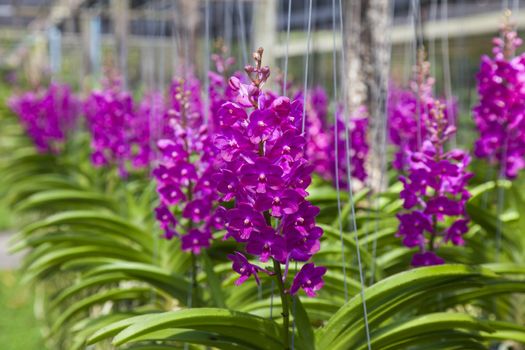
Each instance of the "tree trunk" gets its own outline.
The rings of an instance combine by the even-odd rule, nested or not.
[[[115,38],[116,43],[118,68],[122,78],[123,88],[127,90],[127,67],[128,53],[127,49],[128,47],[129,25],[129,0],[112,0],[111,4],[112,10]]]
[[[389,7],[388,0],[363,0],[361,1],[349,1],[346,6],[344,48],[347,62],[346,69],[346,88],[348,107],[348,113],[352,114],[361,106],[365,106],[369,114],[369,139],[370,149],[368,165],[368,171],[372,188],[378,190],[384,187],[384,182],[380,175],[384,170],[382,166],[382,157],[384,157],[384,135],[386,123],[386,117],[384,108],[388,83],[389,53],[388,27]]]

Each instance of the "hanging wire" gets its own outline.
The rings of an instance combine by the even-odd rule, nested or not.
[[[432,35],[429,39],[429,47],[428,51],[429,53],[429,60],[431,63],[431,72],[432,76],[436,77],[436,54],[435,35]],[[432,23],[436,23],[437,16],[438,0],[431,0],[430,8],[429,13],[429,21]],[[432,87],[432,88],[434,92],[435,87],[435,83]]]
[[[404,82],[408,83],[411,77],[412,67],[413,66],[412,61],[414,58],[413,54],[415,42],[415,35],[407,41],[405,45],[404,60],[403,74]],[[414,28],[415,24],[414,21],[413,8],[412,1],[410,4],[409,10],[407,13],[407,28]]]
[[[383,184],[385,175],[387,171],[386,152],[386,137],[388,128],[389,88],[389,84],[387,80],[386,87],[386,91],[382,94],[380,94],[380,103],[377,105],[380,106],[384,103],[382,124],[380,125],[381,133],[380,147],[381,151],[379,155],[380,159],[380,163],[379,188],[381,189]],[[389,4],[388,7],[387,14],[386,33],[388,33],[385,38],[386,53],[387,55],[385,59],[387,63],[385,76],[380,77],[388,80],[390,70],[391,54],[392,52],[391,29],[395,12],[395,6]],[[374,235],[372,246],[372,263],[370,269],[370,284],[373,284],[375,280],[377,248],[377,242],[379,227],[379,218],[376,214],[375,222]],[[374,203],[376,213],[379,211],[379,197],[376,197]],[[381,81],[380,87],[384,86],[384,81]]]
[[[291,9],[292,1],[288,0],[288,4],[287,25],[286,45],[285,60],[284,67],[283,88],[283,95],[286,96],[287,92],[287,82],[288,72],[289,50],[290,34],[291,14]]]
[[[308,4],[309,8],[308,12],[307,39],[307,44],[305,62],[305,76],[304,80],[303,99],[303,104],[302,123],[301,134],[303,135],[305,134],[306,120],[306,114],[307,94],[308,82],[309,64],[309,60],[311,40],[311,28],[312,10],[312,6],[313,0],[308,0]]]
[[[205,48],[204,57],[204,80],[205,106],[204,117],[205,125],[208,125],[209,119],[209,108],[210,104],[209,97],[209,85],[210,85],[208,73],[210,70],[210,8],[210,0],[205,0],[205,29],[204,50]]]
[[[166,26],[166,22],[162,15],[166,9],[167,5],[167,0],[161,0],[161,8],[159,14],[160,26],[159,30],[160,30],[159,34],[160,54],[159,60],[158,81],[158,89],[159,93],[163,93],[164,84],[165,70],[166,72],[165,65],[165,48]]]
[[[292,316],[293,314],[292,325],[291,344],[291,350],[295,350],[295,338],[296,318],[296,305],[298,296],[297,295],[292,297]],[[297,260],[295,263],[295,267],[296,273],[298,269],[297,266]]]
[[[172,59],[172,69],[170,79],[177,74],[177,71],[180,64],[180,58],[179,56],[181,44],[180,32],[177,27],[177,16],[178,10],[177,12],[176,4],[170,2],[171,22]]]
[[[363,313],[368,350],[371,350],[371,343],[369,326],[368,321],[368,315],[365,297],[365,288],[363,270],[359,246],[359,238],[357,232],[357,227],[355,213],[355,209],[353,197],[353,190],[351,174],[351,164],[348,157],[345,157],[347,166],[347,177],[349,198],[349,202],[351,209],[351,217],[352,227],[356,244],[357,261],[359,270],[360,284],[361,285],[360,292],[363,308]],[[345,132],[346,154],[350,155],[349,130],[349,120],[347,110],[347,96],[346,85],[344,82],[343,87],[343,93],[345,124]],[[340,30],[341,38],[344,38],[343,13],[342,0],[339,0],[340,22]],[[346,66],[345,49],[341,49],[342,55],[341,61],[342,71],[346,74]]]
[[[421,21],[420,16],[420,4],[419,0],[411,0],[411,10],[413,21],[414,39],[412,47],[412,53],[413,57],[414,65],[418,65],[418,49],[421,47],[422,43],[419,39]],[[420,88],[419,84],[415,84],[416,88],[416,104],[417,126],[417,138],[418,148],[421,148],[422,140],[421,126],[422,122],[421,98]]]
[[[337,119],[334,122],[334,144],[335,172],[335,179],[337,202],[339,233],[341,246],[342,264],[345,303],[348,302],[348,287],[346,269],[345,246],[343,236],[343,229],[340,188],[339,169],[339,158],[338,141],[339,133]],[[336,5],[335,0],[332,0],[332,29],[333,49],[332,54],[333,76],[333,93],[334,103],[337,104],[338,98],[337,67],[336,31]],[[342,50],[344,46],[341,42]],[[340,40],[344,40],[342,36]]]
[[[273,309],[274,297],[274,293],[275,283],[273,278],[271,281],[271,286],[270,303],[270,320],[273,320]]]
[[[452,88],[449,55],[448,25],[448,0],[442,0],[441,9],[441,20],[444,25],[444,31],[443,36],[441,41],[442,51],[442,55],[444,75],[444,84],[446,105],[447,114],[449,119],[451,119],[453,125],[457,126],[457,121],[454,115],[453,117],[452,104]],[[457,142],[456,137],[456,133],[451,134],[451,140],[452,147],[455,147]]]
[[[232,12],[231,1],[228,0],[224,2],[224,15],[223,19],[224,23],[224,43],[226,47],[228,54],[232,55],[231,54],[232,50],[231,46],[232,44]]]
[[[241,0],[236,0],[237,8],[239,16],[241,41],[241,49],[242,53],[243,65],[245,65],[248,63],[247,52],[248,50],[246,40],[246,32],[245,25],[244,12],[244,8],[242,4],[241,5]]]

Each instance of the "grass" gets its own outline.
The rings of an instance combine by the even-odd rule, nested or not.
[[[36,321],[33,311],[33,296],[30,288],[19,284],[17,275],[13,272],[9,271],[0,271],[0,342],[2,350],[44,350],[45,346]]]

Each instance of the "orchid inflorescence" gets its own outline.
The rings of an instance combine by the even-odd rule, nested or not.
[[[450,241],[455,245],[464,245],[463,235],[468,231],[468,219],[465,207],[470,195],[466,187],[468,181],[473,175],[466,170],[470,160],[469,154],[456,148],[445,153],[444,147],[446,140],[457,130],[445,116],[444,111],[445,106],[436,100],[425,124],[427,137],[423,142],[420,150],[408,153],[407,161],[408,165],[408,175],[399,177],[404,186],[400,195],[403,200],[403,207],[408,211],[397,215],[400,222],[397,236],[402,237],[404,245],[410,248],[419,247],[419,252],[415,253],[412,259],[412,266],[436,265],[444,263],[443,259],[436,254],[436,249],[441,245]]]
[[[110,78],[105,81],[101,90],[94,90],[88,97],[84,105],[84,112],[86,116],[88,127],[92,136],[92,143],[91,141],[92,153],[91,158],[93,164],[97,167],[112,165],[117,165],[119,173],[122,177],[127,176],[127,172],[126,163],[129,159],[131,154],[130,135],[130,128],[134,115],[134,109],[133,100],[131,94],[123,90],[119,79],[115,78]]]
[[[19,96],[15,96],[10,99],[8,103],[12,111],[17,114],[39,153],[40,152],[46,152],[57,153],[66,139],[67,134],[72,131],[76,123],[80,110],[80,102],[73,94],[69,86],[55,83],[51,83],[46,90],[34,92],[26,92]]]
[[[480,69],[477,75],[478,91],[480,98],[479,104],[473,108],[474,120],[480,135],[475,144],[475,155],[480,158],[488,159],[490,163],[497,165],[502,175],[510,179],[515,179],[519,171],[525,167],[525,53],[515,56],[515,50],[523,43],[507,19],[501,30],[501,36],[494,39],[493,57],[483,56]]]
[[[160,205],[155,209],[157,218],[164,232],[165,238],[170,239],[176,236],[180,237],[182,249],[197,254],[201,253],[201,249],[209,247],[212,236],[212,229],[222,229],[221,209],[216,209],[214,204],[219,196],[213,187],[212,178],[214,171],[216,151],[212,144],[206,127],[203,122],[203,107],[200,97],[200,85],[195,78],[191,77],[187,79],[175,79],[170,89],[171,106],[166,113],[171,136],[158,141],[158,147],[161,153],[160,164],[153,170],[160,196]],[[174,214],[173,209],[176,204],[178,218]]]
[[[297,100],[291,101],[286,97],[266,94],[262,89],[270,74],[269,68],[261,65],[263,51],[261,47],[253,56],[256,64],[245,68],[250,80],[248,84],[242,83],[238,77],[230,78],[230,85],[237,94],[235,101],[224,103],[218,112],[221,127],[215,136],[215,143],[224,164],[215,175],[218,189],[222,195],[221,200],[225,202],[234,201],[233,208],[225,209],[226,238],[230,237],[243,244],[247,253],[258,257],[261,262],[266,263],[271,259],[276,265],[285,264],[284,281],[291,261],[306,262],[319,250],[322,229],[316,225],[315,217],[319,214],[319,209],[306,200],[306,189],[311,181],[312,167],[305,158],[305,139],[300,130],[302,122],[302,103]],[[294,295],[301,286],[311,297],[323,286],[322,276],[327,269],[309,264],[304,265],[293,281],[290,293]],[[277,272],[251,264],[242,252],[236,252],[228,257],[233,261],[233,268],[241,275],[236,283],[241,284],[252,275],[259,281],[258,274],[262,272],[270,275]]]
[[[305,136],[307,141],[306,148],[306,157],[314,168],[314,172],[323,178],[334,182],[339,179],[340,188],[348,188],[348,181],[347,172],[350,170],[352,178],[363,182],[367,179],[366,161],[369,149],[367,138],[368,122],[368,115],[366,107],[362,106],[355,111],[346,122],[344,117],[343,108],[339,106],[334,119],[337,124],[338,136],[334,137],[335,129],[333,123],[327,122],[328,104],[328,99],[323,88],[317,87],[308,94],[306,113],[307,118],[306,125],[308,132]],[[296,94],[296,99],[303,98],[303,93]],[[351,169],[346,169],[349,164]],[[348,121],[349,127],[345,127]]]
[[[430,118],[430,112],[433,108],[436,99],[433,95],[433,87],[435,80],[430,74],[430,63],[426,61],[424,49],[420,49],[418,53],[418,60],[414,70],[414,75],[409,85],[409,89],[402,89],[392,84],[389,90],[388,101],[388,131],[390,142],[397,147],[392,165],[396,170],[406,171],[407,163],[406,155],[419,149],[422,140],[426,139],[426,123]],[[448,106],[443,111],[446,118],[450,120],[455,120],[456,106],[454,101],[444,101],[440,101]]]

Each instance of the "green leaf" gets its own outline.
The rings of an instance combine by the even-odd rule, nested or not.
[[[114,340],[114,345],[121,345],[131,342],[135,339],[144,335],[164,329],[180,328],[198,330],[214,333],[234,338],[243,343],[248,343],[255,349],[278,349],[283,347],[281,340],[281,330],[275,322],[258,317],[249,314],[221,309],[200,308],[198,309],[189,309],[147,316],[143,319],[135,319],[132,325],[126,328],[117,335]]]
[[[407,298],[416,298],[420,295],[417,291],[429,293],[435,286],[447,286],[447,282],[451,285],[457,281],[467,282],[471,279],[480,278],[491,279],[498,276],[487,269],[477,268],[461,265],[442,265],[438,266],[418,268],[389,277],[365,289],[365,299],[368,307],[369,319],[373,318],[376,312],[380,313],[386,306],[390,304],[389,313],[400,310],[394,306]],[[343,339],[349,343],[355,336],[356,332],[362,336],[363,320],[362,301],[360,295],[356,295],[345,305],[327,322],[326,326],[318,331],[316,335],[319,349],[330,349],[334,342]]]
[[[111,263],[102,265],[94,268],[85,275],[86,277],[102,275],[110,273],[119,273],[130,278],[145,282],[165,291],[178,300],[181,304],[185,305],[187,298],[187,293],[189,289],[189,281],[181,276],[154,265],[136,262],[120,262],[116,263]]]
[[[309,318],[307,313],[298,296],[294,296],[290,311],[294,318],[295,326],[297,327],[298,339],[300,345],[299,349],[310,350],[315,350],[315,339],[312,325]]]
[[[73,304],[61,313],[60,317],[56,320],[51,328],[51,332],[54,333],[60,328],[69,320],[78,313],[88,309],[94,305],[103,303],[107,301],[132,300],[145,300],[151,297],[151,289],[147,287],[135,287],[126,289],[119,288],[106,290],[89,296]]]
[[[200,255],[203,262],[207,280],[210,291],[211,296],[214,302],[214,306],[221,308],[225,308],[226,306],[222,288],[221,287],[221,282],[218,275],[214,270],[214,267],[212,262],[208,256],[207,252],[204,252]]]
[[[471,331],[478,331],[493,332],[493,329],[487,325],[480,322],[475,318],[468,315],[457,313],[435,313],[414,318],[408,321],[404,321],[397,322],[383,330],[373,336],[371,343],[372,349],[382,349],[386,346],[401,340],[405,340],[414,337],[419,337],[426,334],[430,334],[432,336],[434,332],[444,330],[465,329]],[[341,342],[342,339],[333,344],[331,349],[337,350],[347,349],[347,344]],[[367,349],[367,343],[363,343],[356,349],[361,350]]]
[[[61,208],[64,210],[70,210],[72,206],[90,206],[95,208],[100,207],[111,209],[116,209],[117,205],[106,196],[98,193],[75,190],[52,190],[50,191],[38,192],[21,201],[15,206],[15,210],[22,211],[37,209],[48,209],[51,207],[56,207]]]

